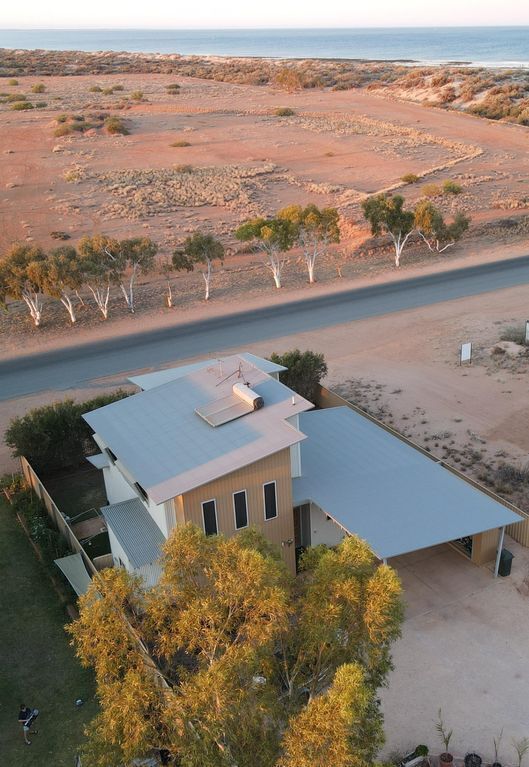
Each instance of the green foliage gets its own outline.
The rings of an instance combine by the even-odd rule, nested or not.
[[[401,181],[407,184],[411,184],[415,183],[419,181],[419,176],[413,173],[409,173],[402,176]]]
[[[40,94],[45,92],[46,88],[44,84],[40,83],[36,84],[34,84],[31,88],[31,92],[35,94]]]
[[[355,537],[345,539],[335,550],[323,550],[295,585],[269,543],[255,530],[226,539],[222,536],[207,536],[193,525],[176,526],[164,546],[161,581],[146,593],[140,589],[138,581],[124,570],[106,570],[80,601],[80,618],[70,628],[82,664],[94,666],[102,712],[89,730],[90,765],[126,764],[152,747],[166,747],[185,767],[280,767],[369,767],[382,743],[382,719],[376,693],[391,667],[389,648],[398,634],[402,615],[399,580],[389,566],[380,566],[366,544]],[[158,666],[151,669],[135,638],[151,648]],[[155,683],[160,672],[171,684],[166,688]]]
[[[266,251],[270,250],[275,251],[283,252],[292,248],[297,237],[298,231],[298,226],[288,219],[275,218],[267,219],[259,217],[247,221],[240,226],[235,233],[235,238],[243,242],[249,242],[254,241]]]
[[[440,738],[442,742],[446,753],[448,753],[449,744],[453,735],[453,729],[448,730],[445,724],[442,715],[442,711],[440,707],[438,713],[438,719],[435,726]]]
[[[176,83],[173,83],[166,86],[166,90],[168,94],[173,95],[178,95],[180,91],[180,85]]]
[[[282,117],[286,117],[295,115],[295,111],[291,108],[287,107],[277,107],[274,112],[275,116]]]
[[[18,102],[12,104],[11,109],[12,110],[17,111],[30,110],[34,108],[33,104],[29,102],[25,101],[16,101]]]
[[[461,194],[463,190],[461,185],[451,180],[446,180],[443,184],[443,193],[457,195]]]
[[[287,368],[287,370],[280,373],[280,381],[303,397],[311,402],[315,401],[320,383],[327,373],[327,365],[323,355],[309,350],[302,352],[298,349],[293,349],[281,355],[274,353],[270,356],[270,361]]]
[[[412,231],[414,224],[414,212],[404,210],[405,199],[399,195],[388,196],[384,194],[380,194],[369,198],[362,203],[362,207],[366,220],[371,224],[371,233],[376,236],[385,233],[400,236],[405,235]]]
[[[43,503],[30,489],[22,489],[11,500],[13,510],[23,518],[30,536],[41,552],[45,561],[50,564],[55,558],[63,556],[68,550],[66,542],[60,533],[55,529]]]
[[[430,250],[436,250],[442,252],[459,240],[468,229],[470,224],[470,218],[461,212],[456,214],[452,223],[447,224],[444,219],[441,212],[428,200],[422,200],[417,205],[415,209],[415,226],[428,246]]]
[[[72,129],[68,124],[64,123],[55,128],[54,132],[54,136],[56,137],[60,137],[71,134],[72,133]]]
[[[5,434],[5,442],[11,449],[13,457],[25,456],[38,474],[47,474],[82,464],[86,456],[96,452],[96,446],[92,439],[92,431],[82,417],[83,414],[128,396],[122,389],[111,394],[103,395],[81,403],[68,399],[31,410],[23,416],[16,417],[10,421]]]
[[[105,128],[109,134],[114,135],[128,135],[129,132],[121,118],[114,116],[110,116],[105,119],[104,124]]]
[[[185,240],[183,248],[175,250],[173,254],[172,261],[173,267],[178,271],[193,271],[196,265],[201,264],[211,264],[215,261],[223,262],[224,258],[224,248],[221,242],[212,235],[197,231]]]
[[[8,94],[6,101],[9,103],[19,102],[23,102],[27,101],[27,97],[25,95],[21,94],[10,94],[9,96]]]

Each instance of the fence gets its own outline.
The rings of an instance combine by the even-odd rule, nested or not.
[[[332,407],[348,407],[374,423],[378,426],[418,451],[423,455],[441,466],[494,500],[521,516],[521,522],[512,524],[506,527],[506,533],[523,546],[529,547],[529,514],[504,499],[447,463],[433,455],[420,446],[350,402],[326,387],[320,386],[316,396],[316,403],[321,409]]]

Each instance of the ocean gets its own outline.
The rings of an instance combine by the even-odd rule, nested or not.
[[[492,66],[517,67],[529,67],[529,27],[447,27],[442,28],[288,29],[186,30],[0,30],[0,47],[9,48],[96,51],[117,51],[232,56],[248,56],[286,58],[338,58],[401,61],[433,64],[453,62]]]

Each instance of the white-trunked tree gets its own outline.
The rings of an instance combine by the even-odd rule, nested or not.
[[[298,205],[287,206],[278,212],[278,218],[291,221],[297,227],[297,241],[301,247],[309,278],[311,284],[315,282],[315,267],[317,259],[324,255],[330,243],[338,243],[340,239],[339,214],[336,208],[319,208],[314,204],[309,204],[304,208]]]
[[[282,274],[286,261],[283,254],[292,248],[298,235],[298,226],[290,220],[277,217],[268,219],[260,218],[249,219],[236,230],[235,237],[242,242],[253,242],[266,256],[265,266],[272,272],[276,288],[281,288],[281,282]]]
[[[172,264],[175,270],[180,271],[193,271],[196,265],[203,265],[201,272],[205,283],[205,301],[209,300],[210,294],[211,279],[213,270],[213,266],[216,261],[223,263],[224,259],[224,247],[222,243],[211,234],[207,234],[197,231],[186,239],[182,248],[174,251],[172,259]]]
[[[399,195],[393,195],[381,194],[367,198],[361,205],[366,219],[370,224],[372,235],[377,236],[385,233],[391,237],[395,251],[395,267],[399,267],[402,253],[415,227],[414,221],[415,217],[413,211],[404,210],[405,199]]]

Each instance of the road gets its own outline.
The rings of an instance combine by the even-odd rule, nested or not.
[[[0,400],[7,400],[47,390],[63,390],[80,387],[95,379],[161,365],[199,355],[214,354],[233,348],[245,349],[253,343],[376,316],[529,283],[529,255],[525,257],[490,263],[317,297],[191,323],[17,358],[0,362]]]

